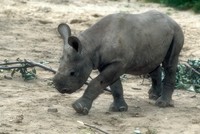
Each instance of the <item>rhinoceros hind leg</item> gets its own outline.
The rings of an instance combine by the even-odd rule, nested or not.
[[[162,86],[161,75],[161,68],[159,65],[155,70],[150,73],[149,73],[152,80],[152,85],[148,93],[149,93],[149,99],[156,100],[159,98],[162,90]]]
[[[178,58],[179,57],[174,57],[173,62],[173,64],[165,64],[165,63],[163,64],[165,76],[163,80],[163,89],[161,93],[161,96],[157,99],[156,104],[157,106],[161,107],[165,107],[174,106],[172,99],[172,95],[174,90],[175,84],[176,67],[177,66]]]
[[[114,101],[113,102],[110,106],[109,110],[112,111],[116,112],[120,111],[118,112],[126,111],[128,110],[128,106],[125,101],[123,95],[123,90],[122,86],[121,81],[119,78],[117,81],[110,86]]]
[[[173,40],[165,58],[163,62],[162,63],[164,70],[165,78],[164,76],[163,83],[163,89],[161,93],[161,96],[157,99],[156,104],[157,106],[162,107],[174,106],[172,99],[172,95],[174,90],[176,77],[176,72],[178,61],[178,57],[180,52],[183,45],[183,37],[182,33],[177,33],[179,34],[176,34]],[[180,32],[182,31],[177,31]]]

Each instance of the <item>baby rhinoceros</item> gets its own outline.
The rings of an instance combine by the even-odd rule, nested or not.
[[[72,93],[81,87],[87,80],[92,70],[98,69],[100,73],[97,77],[90,82],[82,97],[75,101],[72,105],[76,112],[84,115],[88,114],[93,102],[102,92],[107,86],[110,86],[112,95],[114,100],[110,107],[111,111],[127,111],[128,107],[124,99],[122,85],[120,78],[121,75],[126,74],[140,75],[145,74],[149,74],[152,80],[152,85],[149,91],[149,98],[156,100],[156,106],[163,107],[173,106],[172,97],[175,84],[175,76],[179,54],[182,48],[184,41],[184,35],[179,25],[168,16],[157,11],[149,11],[141,14],[132,14],[120,13],[108,15],[89,28],[78,35],[79,37],[71,36],[71,31],[69,26],[63,23],[58,26],[58,30],[64,42],[63,54],[60,61],[60,65],[58,71],[53,80],[56,89],[61,93]],[[163,80],[161,80],[161,64],[164,69],[164,73],[165,75]]]

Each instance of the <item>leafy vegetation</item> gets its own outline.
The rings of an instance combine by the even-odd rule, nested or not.
[[[34,67],[31,69],[27,69],[30,67],[28,62],[24,62],[24,61],[18,58],[17,58],[16,62],[10,62],[6,59],[5,58],[4,63],[0,64],[4,66],[0,66],[1,67],[1,71],[2,73],[4,69],[5,70],[11,71],[11,77],[13,77],[16,72],[19,72],[24,80],[26,81],[35,79],[37,78],[36,73],[36,69]],[[11,67],[7,65],[11,65],[9,64],[13,65],[12,64],[16,65],[14,64],[20,64],[17,66],[13,66]]]
[[[37,78],[36,73],[36,69],[35,68],[31,69],[28,69],[26,64],[22,64],[24,63],[21,64],[22,68],[13,69],[11,74],[12,78],[13,76],[16,72],[20,72],[22,77],[25,81],[32,80]]]
[[[200,60],[188,60],[186,64],[179,64],[177,68],[176,77],[176,88],[190,90],[190,91],[194,91],[198,93],[200,93]]]
[[[25,81],[35,79],[37,78],[36,73],[36,69],[34,67],[36,66],[44,69],[45,70],[53,72],[55,75],[56,71],[55,70],[46,66],[41,63],[37,63],[32,61],[25,60],[27,59],[22,60],[18,58],[17,57],[17,61],[13,62],[9,62],[8,60],[4,60],[4,63],[0,63],[0,72],[3,72],[3,70],[8,70],[12,71],[11,73],[11,77],[13,77],[16,72],[22,73],[21,74],[22,77]]]
[[[174,7],[178,9],[183,10],[191,9],[196,13],[200,13],[200,1],[198,0],[144,0],[147,2],[154,2],[164,4],[168,6]]]

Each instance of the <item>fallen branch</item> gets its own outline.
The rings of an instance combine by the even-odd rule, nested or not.
[[[76,121],[79,123],[86,126],[97,130],[104,133],[105,134],[109,134],[109,133],[101,129],[96,127],[97,126],[90,125],[81,121]]]
[[[43,69],[54,73],[55,75],[56,71],[55,70],[46,66],[42,64],[31,61],[29,61],[25,59],[24,61],[9,62],[3,63],[0,64],[0,69],[6,70],[15,69],[19,69],[33,67],[37,66],[38,67],[43,68]],[[22,64],[18,66],[10,66],[10,67],[7,65],[15,65],[16,64]]]

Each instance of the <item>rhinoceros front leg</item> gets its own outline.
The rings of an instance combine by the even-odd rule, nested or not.
[[[103,91],[103,89],[115,82],[120,76],[123,73],[119,70],[123,70],[120,68],[122,67],[120,63],[116,62],[114,63],[109,65],[104,68],[97,77],[90,82],[86,90],[81,98],[80,98],[72,104],[72,106],[76,111],[76,112],[84,115],[88,114],[93,102]]]
[[[113,112],[121,111],[119,112],[123,111],[127,111],[128,110],[128,106],[125,101],[123,95],[123,89],[122,84],[120,78],[117,78],[119,79],[110,86],[114,101],[113,102],[110,107],[110,111],[115,111]]]

